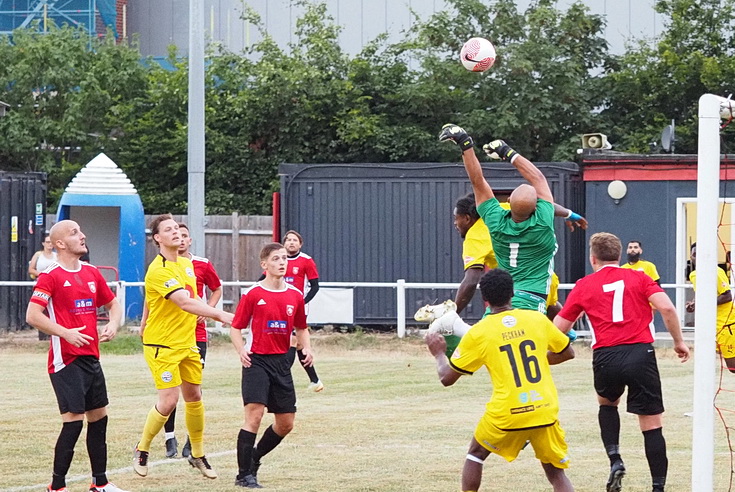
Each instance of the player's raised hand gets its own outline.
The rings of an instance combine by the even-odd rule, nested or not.
[[[471,136],[469,136],[465,130],[457,125],[453,124],[445,124],[439,134],[439,140],[443,142],[450,141],[458,145],[463,152],[468,149],[472,148],[474,146],[474,142]]]
[[[517,155],[517,152],[508,145],[503,140],[499,139],[484,145],[483,148],[484,152],[492,159],[509,161],[514,155]]]
[[[81,327],[65,329],[62,336],[67,342],[76,347],[81,347],[85,345],[89,345],[91,341],[95,339],[91,336],[81,332],[87,327]]]
[[[571,212],[570,216],[565,219],[565,223],[568,229],[572,232],[575,230],[575,226],[580,228],[586,230],[588,226],[588,221],[583,217],[575,212]]]

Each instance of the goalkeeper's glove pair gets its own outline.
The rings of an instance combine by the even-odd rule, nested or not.
[[[466,151],[474,146],[474,142],[471,136],[469,136],[465,130],[457,125],[451,124],[447,124],[443,126],[439,136],[439,141],[450,141],[458,145],[462,152]],[[500,159],[508,161],[517,153],[502,140],[495,140],[483,146],[483,149],[488,156],[493,159]]]

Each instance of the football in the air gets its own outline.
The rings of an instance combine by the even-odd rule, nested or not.
[[[496,52],[492,43],[486,39],[478,37],[473,37],[466,42],[461,49],[460,56],[461,62],[466,69],[475,72],[483,72],[493,66],[496,56]]]

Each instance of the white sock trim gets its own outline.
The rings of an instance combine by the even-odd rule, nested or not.
[[[175,432],[165,432],[165,438],[166,440],[175,438]]]
[[[468,453],[466,456],[466,459],[480,464],[480,465],[484,465],[484,460],[481,459],[475,456]]]

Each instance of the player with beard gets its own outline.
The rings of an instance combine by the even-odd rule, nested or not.
[[[628,243],[627,248],[627,262],[622,265],[622,268],[637,270],[642,271],[652,278],[656,283],[660,285],[660,277],[657,271],[657,269],[654,263],[640,259],[643,252],[642,243],[636,239]]]
[[[80,261],[80,257],[87,252],[85,236],[76,222],[64,219],[51,227],[49,239],[58,252],[56,263],[40,273],[27,308],[26,322],[51,337],[48,361],[48,370],[59,408],[63,425],[55,446],[52,483],[46,489],[50,492],[66,492],[66,477],[73,458],[75,445],[83,429],[83,421],[87,420],[86,445],[92,469],[92,481],[89,492],[126,492],[108,481],[106,474],[107,458],[106,434],[108,421],[107,410],[108,400],[105,378],[99,360],[99,343],[113,340],[122,320],[123,310],[96,267]],[[98,334],[97,326],[97,309],[100,305],[109,311],[109,321]]]

